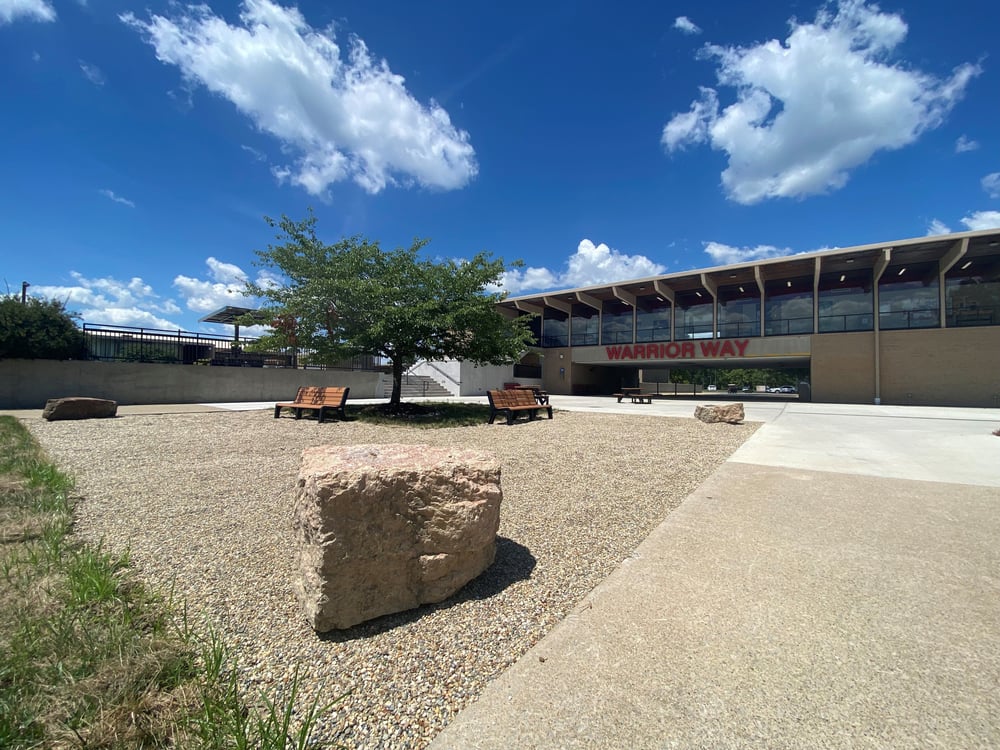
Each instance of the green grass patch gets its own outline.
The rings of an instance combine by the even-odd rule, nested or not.
[[[12,417],[0,417],[0,748],[305,748],[320,708],[315,703],[297,714],[294,708],[299,679],[293,680],[287,694],[275,697],[262,694],[251,708],[241,702],[236,666],[217,635],[202,636],[189,626],[185,611],[155,595],[130,576],[128,556],[85,545],[71,535],[73,480],[47,460],[25,427]]]
[[[489,407],[481,404],[430,402],[402,402],[397,406],[386,404],[366,405],[350,410],[350,417],[368,423],[392,425],[410,425],[431,428],[439,428],[469,426],[487,423],[489,416]]]

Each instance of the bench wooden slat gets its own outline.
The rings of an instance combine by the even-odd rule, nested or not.
[[[346,419],[346,403],[349,392],[349,387],[319,387],[305,386],[299,388],[294,401],[275,403],[274,418],[279,418],[282,407],[293,410],[296,419],[300,419],[303,411],[318,411],[318,421],[323,423],[328,413],[335,413],[342,419]]]
[[[551,406],[537,403],[533,393],[529,391],[505,390],[488,390],[487,394],[490,406],[490,415],[488,423],[493,424],[497,414],[505,411],[508,425],[513,424],[514,418],[518,412],[528,412],[530,419],[535,419],[539,410],[545,410],[551,420],[553,416]]]

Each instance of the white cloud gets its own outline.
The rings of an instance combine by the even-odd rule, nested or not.
[[[977,150],[981,145],[976,141],[968,138],[963,133],[957,140],[955,146],[955,153],[962,153]]]
[[[501,287],[512,294],[518,294],[523,292],[594,285],[657,275],[665,272],[665,267],[641,255],[630,256],[610,248],[604,242],[596,246],[590,239],[583,239],[574,254],[570,256],[563,271],[558,273],[545,268],[515,269],[504,274]]]
[[[56,13],[52,5],[44,0],[0,0],[0,25],[9,24],[19,19],[43,22],[53,22],[56,18]]]
[[[685,16],[676,17],[673,27],[681,31],[686,34],[693,35],[700,34],[702,30],[688,18]]]
[[[736,89],[736,101],[720,110],[717,90],[705,87],[688,112],[675,115],[665,126],[660,140],[668,152],[703,143],[727,153],[730,161],[721,178],[728,196],[737,202],[749,205],[773,197],[801,197],[843,188],[852,169],[867,162],[877,151],[898,149],[914,142],[922,133],[941,124],[980,68],[971,64],[960,65],[946,80],[921,72],[906,63],[891,64],[888,56],[906,38],[907,26],[899,15],[885,13],[858,0],[841,0],[835,14],[821,9],[813,23],[790,22],[791,31],[784,43],[773,40],[748,48],[705,45],[701,55],[718,61],[718,83]]]
[[[778,257],[783,257],[795,254],[790,248],[780,248],[768,245],[759,245],[753,248],[746,247],[742,248],[732,246],[717,242],[712,241],[704,243],[704,250],[716,265],[726,265],[742,263]]]
[[[102,87],[106,84],[106,79],[102,71],[95,65],[80,60],[79,63],[80,68],[86,78],[92,83],[97,86]]]
[[[112,277],[90,279],[75,271],[70,274],[75,283],[71,285],[58,286],[32,285],[32,293],[40,297],[62,300],[70,308],[80,313],[84,322],[177,330],[181,327],[162,315],[177,315],[181,310],[173,300],[162,300],[153,291],[152,287],[136,276],[126,282]]]
[[[209,279],[201,279],[180,275],[175,277],[173,284],[183,298],[188,309],[202,313],[208,313],[228,305],[242,307],[256,307],[256,300],[243,294],[248,275],[241,267],[209,257],[206,261]],[[266,271],[259,271],[256,281],[260,286],[274,285],[278,280],[273,274]]]
[[[928,236],[932,236],[950,234],[952,230],[944,223],[937,219],[933,219],[928,226],[927,233]]]
[[[961,223],[965,225],[970,230],[982,230],[1000,228],[1000,211],[977,211],[961,219]]]
[[[1000,198],[1000,172],[994,172],[983,177],[981,181],[981,185],[984,191],[992,198]]]
[[[263,162],[267,160],[267,158],[265,154],[257,149],[247,145],[241,145],[241,149],[248,153],[257,161]]]
[[[102,195],[117,203],[127,206],[131,208],[135,208],[135,203],[129,199],[116,195],[111,189],[102,189],[97,191]]]
[[[161,62],[178,66],[187,84],[200,85],[232,102],[260,130],[275,136],[288,151],[299,154],[296,162],[273,169],[276,178],[301,186],[311,194],[323,195],[332,183],[350,178],[370,193],[377,193],[389,185],[408,185],[414,182],[426,187],[453,189],[465,186],[479,170],[467,132],[455,128],[446,111],[433,101],[425,107],[406,90],[403,77],[392,72],[384,60],[373,60],[362,39],[350,38],[344,60],[331,29],[312,29],[298,9],[281,7],[270,0],[244,0],[238,24],[231,25],[202,4],[178,8],[171,18],[153,14],[147,23],[128,12],[119,18],[143,34]]]

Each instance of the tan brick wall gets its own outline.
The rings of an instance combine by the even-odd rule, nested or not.
[[[952,329],[929,329],[880,332],[881,404],[893,404],[990,407],[1000,406],[1000,326]],[[819,402],[848,403],[873,403],[875,396],[874,367],[874,332],[817,335],[812,337],[811,379],[813,400]]]
[[[571,349],[567,348],[551,348],[545,350],[545,355],[542,361],[542,380],[547,391],[556,394],[567,395],[571,393],[572,380]],[[560,368],[564,368],[565,372],[560,375]]]
[[[892,331],[881,333],[882,403],[899,404],[989,407],[1000,406],[1000,326],[969,328]]]
[[[811,343],[811,384],[813,401],[837,403],[874,403],[875,393],[874,366],[874,332],[854,332],[838,334],[813,335]]]

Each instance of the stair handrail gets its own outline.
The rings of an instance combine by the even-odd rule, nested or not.
[[[445,380],[451,383],[460,390],[461,388],[461,381],[453,377],[439,367],[433,362],[425,360],[416,363],[407,370],[405,374],[410,375],[414,369],[420,366],[426,366],[438,374]],[[425,376],[434,379],[437,379],[431,376]]]

